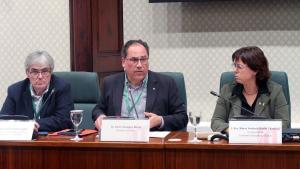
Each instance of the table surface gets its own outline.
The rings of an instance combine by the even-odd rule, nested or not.
[[[83,137],[82,141],[77,142],[70,140],[71,136],[40,136],[37,140],[27,141],[0,141],[0,168],[19,169],[41,169],[76,168],[80,169],[86,168],[90,169],[99,168],[111,168],[109,169],[122,168],[134,169],[143,168],[183,169],[216,168],[226,168],[230,169],[241,168],[300,168],[300,146],[299,142],[279,144],[228,144],[228,142],[223,140],[214,142],[204,140],[198,143],[189,143],[188,141],[193,138],[193,133],[183,132],[171,132],[166,138],[150,138],[150,142],[107,142],[99,141],[97,134],[93,134]],[[181,141],[171,141],[175,139]]]
[[[78,142],[70,140],[73,136],[64,136],[60,135],[54,136],[39,136],[38,139],[29,141],[0,141],[0,146],[11,146],[44,147],[95,147],[102,148],[100,147],[122,148],[147,148],[158,149],[163,148],[182,149],[222,149],[226,150],[235,149],[241,149],[248,150],[246,149],[261,150],[275,150],[300,151],[300,142],[292,142],[280,144],[229,144],[226,140],[215,141],[213,142],[205,140],[200,140],[202,141],[197,143],[193,143],[187,142],[193,137],[193,133],[179,132],[172,132],[164,138],[150,138],[150,142],[107,142],[99,141],[98,134],[93,134],[82,137],[84,139]],[[177,141],[172,141],[174,139]]]

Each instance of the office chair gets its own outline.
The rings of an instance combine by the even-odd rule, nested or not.
[[[182,100],[186,106],[186,112],[187,110],[187,100],[185,84],[184,77],[183,73],[179,72],[157,72],[168,76],[169,76],[174,79],[178,89],[179,95]],[[180,130],[181,131],[186,131],[186,127]]]
[[[169,76],[174,79],[178,89],[180,98],[181,98],[185,105],[187,105],[187,100],[186,91],[184,77],[183,73],[179,72],[159,72],[159,73]]]
[[[92,111],[95,106],[99,100],[100,98],[100,92],[99,81],[98,76],[96,72],[54,72],[53,74],[64,79],[70,83],[71,85],[71,91],[75,109],[80,109],[84,110],[84,115],[83,120],[79,127],[81,129],[95,129],[94,122],[92,119]]]

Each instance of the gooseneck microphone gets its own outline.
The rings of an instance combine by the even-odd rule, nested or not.
[[[55,91],[55,88],[53,88],[50,93],[41,107],[40,109],[40,111],[42,107],[43,109],[44,104],[45,105],[49,99],[50,97],[51,99],[51,97]]]
[[[51,97],[55,91],[55,88],[53,88],[48,96],[45,101],[46,102],[43,102],[38,112],[35,114],[34,119],[37,119],[39,116],[41,111],[44,107],[45,105]]]
[[[220,98],[230,103],[234,106],[238,107],[245,111],[246,111],[250,114],[254,116],[246,116],[249,118],[266,119],[264,118],[266,117],[258,116],[253,112],[239,105],[234,103],[228,99],[221,96],[215,92],[214,91],[210,91],[210,95],[211,93],[212,95]],[[233,117],[236,118],[244,118],[242,117]]]
[[[131,99],[132,103],[133,103],[133,107],[135,111],[135,113],[137,117],[138,120],[139,118],[136,108],[133,98],[131,93],[131,89],[128,89]]]

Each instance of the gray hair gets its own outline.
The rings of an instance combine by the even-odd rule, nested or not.
[[[50,56],[48,52],[44,51],[36,51],[34,52],[29,54],[26,59],[25,62],[25,70],[28,70],[29,69],[31,65],[35,64],[39,64],[48,65],[50,66],[52,72],[54,69],[54,61],[52,57]]]

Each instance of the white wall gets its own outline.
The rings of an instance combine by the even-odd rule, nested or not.
[[[7,87],[11,84],[25,78],[24,61],[26,56],[30,53],[36,50],[44,50],[48,51],[55,61],[55,71],[64,70],[70,70],[70,44],[69,11],[69,0],[0,0],[0,78],[0,108],[7,94]]]
[[[209,94],[210,90],[218,91],[219,87],[219,79],[221,72],[231,70],[231,56],[234,51],[242,46],[255,45],[261,47],[268,59],[272,70],[282,70],[288,72],[292,109],[292,122],[300,122],[300,117],[296,114],[300,112],[299,99],[300,91],[299,84],[300,80],[298,71],[300,64],[300,9],[300,1],[296,0],[272,0],[256,1],[250,0],[228,1],[213,1],[202,3],[148,3],[148,0],[123,0],[124,10],[124,37],[125,41],[138,38],[142,39],[148,42],[150,47],[150,68],[155,71],[179,71],[184,72],[188,97],[188,110],[195,111],[202,111],[204,115],[203,121],[210,121],[215,106],[216,98]]]

